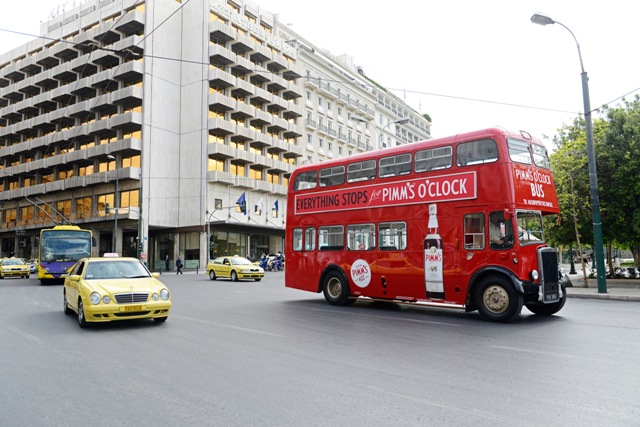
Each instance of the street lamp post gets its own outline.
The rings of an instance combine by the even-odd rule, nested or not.
[[[206,223],[207,225],[207,241],[208,249],[207,247],[208,253],[208,259],[210,259],[212,254],[211,251],[211,243],[210,224],[211,218],[217,211],[221,211],[225,209],[231,209],[236,207],[235,204],[234,206],[230,206],[224,207],[221,206],[216,208],[211,212],[210,213],[207,209],[205,213],[207,216],[208,214]]]
[[[411,120],[406,117],[405,118],[401,118],[394,121],[389,122],[378,131],[377,127],[373,123],[373,128],[376,132],[377,142],[380,143],[380,137],[383,133],[384,129],[393,124],[397,124],[402,125],[407,123]],[[357,122],[368,123],[369,121],[362,117],[357,115],[351,115],[351,119]]]
[[[592,123],[587,73],[584,68],[579,44],[574,34],[567,26],[544,15],[540,14],[534,14],[531,18],[531,22],[537,24],[542,25],[557,24],[565,28],[573,37],[577,47],[580,63],[583,95],[585,124],[589,178],[590,182],[590,186],[594,243],[594,254],[596,261],[596,268],[598,288],[598,293],[607,293],[605,270],[603,247],[602,226],[600,212],[599,193],[597,179],[596,161]]]
[[[110,154],[106,157],[114,162],[116,174],[115,186],[114,201],[114,224],[112,244],[112,252],[115,253],[117,245],[117,229],[118,213],[119,203],[118,198],[118,185],[119,181],[117,163],[115,156]]]

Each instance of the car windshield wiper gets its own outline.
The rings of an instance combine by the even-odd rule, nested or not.
[[[150,276],[147,275],[129,275],[131,276],[126,276],[126,278],[146,278]]]

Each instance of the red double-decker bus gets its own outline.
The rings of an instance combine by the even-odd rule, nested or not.
[[[520,314],[523,304],[535,314],[550,315],[559,311],[565,303],[566,293],[559,280],[557,251],[546,244],[542,216],[560,212],[546,148],[524,131],[513,133],[497,127],[484,130],[404,145],[298,167],[291,176],[287,202],[285,286],[323,294],[331,305],[348,305],[359,299],[391,301],[479,311],[488,320],[506,322]]]

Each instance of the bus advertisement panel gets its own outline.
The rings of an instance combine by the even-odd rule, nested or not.
[[[447,138],[414,143],[299,167],[292,173],[288,195],[285,250],[287,262],[285,286],[323,294],[330,304],[345,305],[360,299],[394,301],[478,311],[485,318],[496,321],[509,321],[520,313],[523,305],[536,314],[551,315],[563,307],[566,295],[558,279],[557,252],[545,242],[542,217],[560,212],[546,148],[526,132],[512,133],[497,127]]]
[[[45,229],[41,230],[39,242],[39,249],[38,278],[43,283],[50,281],[58,281],[64,278],[67,272],[79,259],[91,256],[92,238],[92,234],[90,230],[83,230],[76,226],[56,226],[50,229]]]

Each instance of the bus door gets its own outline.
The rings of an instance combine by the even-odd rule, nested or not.
[[[391,221],[378,223],[378,230],[377,239],[368,241],[366,248],[367,252],[364,256],[371,259],[371,284],[366,294],[374,297],[408,299],[424,298],[422,275],[422,268],[418,263],[414,255],[407,250],[407,223],[403,221]]]
[[[490,258],[492,263],[504,266],[510,268],[512,264],[509,256],[513,249],[515,240],[513,224],[511,215],[506,214],[504,210],[492,211],[488,214],[489,220],[487,227],[488,231],[488,238],[490,253]]]

